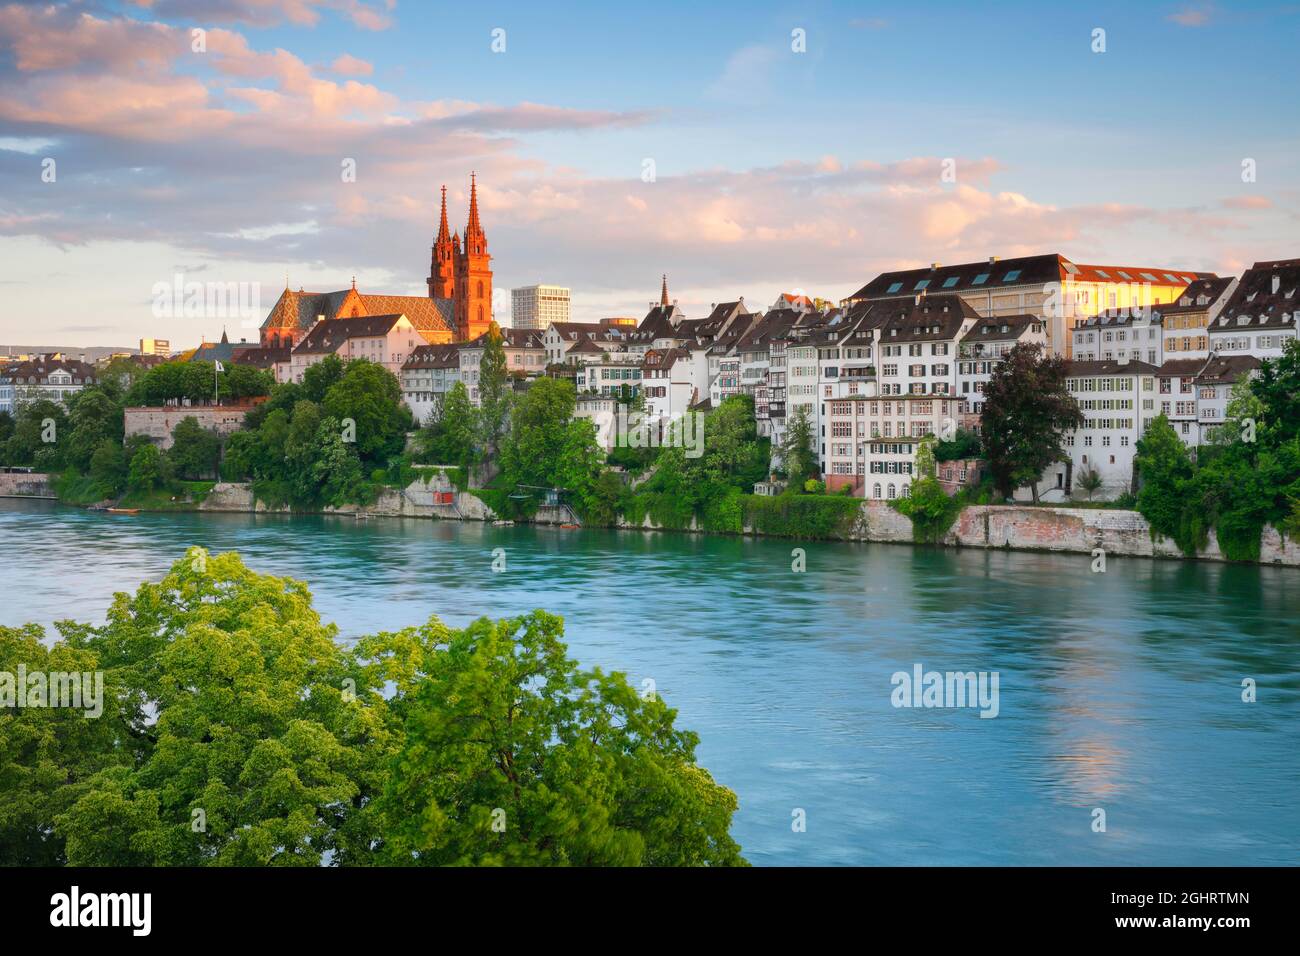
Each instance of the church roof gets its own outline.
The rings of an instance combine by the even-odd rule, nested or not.
[[[285,289],[262,325],[263,329],[287,328],[296,329],[312,329],[320,315],[329,320],[352,317],[340,314],[350,294],[354,294],[359,301],[361,315],[405,314],[417,330],[425,331],[452,331],[454,327],[453,302],[449,299],[433,299],[422,296],[410,296],[361,294],[352,289],[329,292],[294,291]]]

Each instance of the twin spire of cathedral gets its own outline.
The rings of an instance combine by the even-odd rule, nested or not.
[[[459,232],[451,233],[447,218],[446,185],[442,186],[439,229],[433,246],[430,272],[427,282],[430,299],[450,300],[452,312],[451,321],[459,341],[470,341],[487,330],[492,319],[492,273],[486,238],[480,219],[477,198],[476,175],[472,174],[468,221],[463,239]]]
[[[480,221],[477,199],[476,174],[472,172],[469,216],[464,239],[464,251],[482,254],[486,252],[486,237]],[[459,252],[461,248],[461,237],[459,231],[453,234],[449,234],[446,193],[448,188],[444,184],[441,188],[441,211],[439,228],[435,243],[435,250],[442,247]]]

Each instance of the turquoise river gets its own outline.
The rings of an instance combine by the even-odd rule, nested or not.
[[[101,619],[113,593],[161,576],[194,543],[216,551],[238,550],[253,569],[306,580],[320,611],[346,638],[420,622],[435,613],[451,624],[544,608],[564,616],[571,653],[585,665],[621,670],[639,687],[648,678],[700,738],[699,761],[740,797],[733,832],[755,865],[855,864],[1253,865],[1300,861],[1300,569],[1112,558],[1100,574],[1087,556],[490,525],[422,520],[198,514],[114,516],[40,502],[0,501],[0,575],[4,624]],[[983,719],[978,708],[894,707],[891,676],[922,669],[998,674],[998,716]],[[806,571],[792,571],[794,548],[805,550]],[[493,551],[504,548],[506,570],[492,572]],[[1255,681],[1257,700],[1242,701],[1245,679]],[[1098,808],[1105,811],[1105,833],[1093,830]]]

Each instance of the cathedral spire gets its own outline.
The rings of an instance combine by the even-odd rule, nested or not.
[[[441,188],[441,217],[439,229],[437,236],[437,242],[441,243],[449,241],[450,237],[447,216],[446,193],[446,187],[444,183]]]
[[[662,285],[660,305],[667,307],[670,303],[668,293],[667,281],[666,274],[663,274],[663,280]]]
[[[465,237],[468,249],[470,239],[480,238],[484,235],[479,216],[476,188],[476,174],[472,172],[471,177],[471,190],[469,216]]]

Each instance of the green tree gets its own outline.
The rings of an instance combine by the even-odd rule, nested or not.
[[[194,416],[185,416],[173,430],[173,445],[168,451],[168,457],[178,477],[193,479],[204,479],[215,475],[221,451],[221,438],[215,431],[203,428]]]
[[[111,439],[106,438],[101,440],[91,458],[89,469],[89,474],[100,486],[105,497],[120,495],[125,488],[128,474],[128,462],[122,445]]]
[[[568,438],[569,424],[575,410],[575,392],[572,383],[561,379],[540,378],[523,394],[513,410],[510,431],[503,443],[500,457],[501,471],[509,484],[519,483],[549,487],[557,484],[557,465]]]
[[[323,403],[328,392],[344,375],[346,368],[344,361],[336,354],[328,354],[320,361],[308,366],[302,377],[300,398],[304,398],[317,404]]]
[[[131,459],[127,483],[130,490],[137,491],[147,491],[161,487],[165,482],[165,475],[163,457],[156,446],[152,444],[146,444],[139,448]]]
[[[813,427],[808,405],[799,405],[787,421],[784,438],[781,447],[781,462],[786,474],[790,488],[801,488],[805,480],[817,474],[817,457],[814,450],[814,442]]]
[[[744,861],[728,832],[737,799],[695,762],[696,735],[675,728],[675,712],[656,696],[642,698],[620,674],[580,670],[564,651],[562,619],[539,611],[516,620],[479,620],[463,630],[449,632],[435,620],[420,631],[358,644],[358,653],[391,654],[395,664],[411,661],[424,672],[406,702],[405,739],[380,802],[384,828],[383,859],[394,863],[430,865],[743,865]]]
[[[936,461],[951,461],[973,459],[982,457],[982,444],[979,435],[968,429],[958,428],[952,440],[941,441],[935,446],[934,451]]]
[[[16,413],[13,433],[7,443],[6,456],[10,465],[40,465],[44,470],[59,471],[64,467],[63,442],[68,433],[68,416],[63,404],[44,399],[21,403]],[[38,453],[42,458],[38,463]]]
[[[129,751],[123,744],[120,722],[112,705],[114,689],[111,682],[104,687],[104,713],[97,718],[86,718],[86,711],[66,707],[0,708],[0,866],[53,866],[65,863],[65,837],[54,827],[54,820],[87,791],[88,781],[100,771],[120,763]],[[44,630],[33,623],[21,628],[0,626],[0,671],[15,675],[22,664],[29,673],[71,672],[92,673],[99,669],[98,657],[80,640],[86,629],[66,622],[59,624],[62,637],[58,642],[47,642]]]
[[[479,367],[478,389],[480,398],[477,419],[477,436],[482,460],[486,462],[495,461],[499,442],[504,433],[509,416],[513,394],[507,369],[502,333],[494,320],[485,334],[484,352]]]
[[[1002,497],[1011,497],[1017,488],[1030,485],[1035,502],[1038,497],[1038,481],[1047,466],[1068,457],[1062,441],[1066,432],[1083,426],[1084,416],[1066,386],[1066,363],[1060,356],[1045,355],[1041,344],[1020,343],[1014,347],[995,368],[986,386],[981,430],[993,480]]]
[[[143,584],[134,596],[118,593],[104,626],[87,641],[123,693],[118,699],[129,762],[97,773],[54,821],[71,865],[320,865],[329,853],[336,864],[365,861],[379,834],[364,823],[392,749],[382,699],[362,685],[352,695],[346,654],[339,647],[336,628],[322,623],[302,582],[251,573],[235,555],[208,556],[195,549],[158,584]]]
[[[428,464],[439,464],[469,467],[475,459],[474,437],[474,411],[465,385],[457,380],[445,396],[438,413],[421,431],[417,441],[422,462]]]
[[[348,363],[343,374],[327,391],[322,406],[323,412],[343,423],[346,418],[355,423],[355,441],[357,454],[365,465],[385,466],[390,458],[401,454],[405,444],[405,434],[413,425],[409,411],[402,401],[401,387],[395,376],[382,366],[365,360],[355,360]]]
[[[123,406],[104,389],[98,386],[89,386],[71,398],[69,403],[68,436],[63,448],[66,465],[82,473],[89,469],[92,455],[103,439],[121,442],[123,435]]]
[[[361,503],[368,496],[362,466],[355,449],[355,444],[343,442],[341,424],[334,417],[326,416],[318,426],[313,453],[312,476],[319,490],[319,495],[324,502],[336,506]]]
[[[318,437],[322,417],[317,404],[307,400],[301,400],[296,404],[283,441],[283,474],[293,503],[303,506],[318,504],[321,499],[321,489],[316,479],[315,466]],[[340,427],[336,419],[334,425]]]
[[[1088,467],[1079,472],[1075,479],[1076,488],[1087,495],[1089,501],[1092,501],[1095,493],[1103,487],[1103,478],[1096,468]]]
[[[1184,521],[1184,505],[1190,493],[1193,465],[1186,446],[1170,424],[1166,416],[1161,414],[1152,420],[1135,447],[1135,464],[1138,475],[1137,509],[1147,519],[1153,533],[1174,539],[1186,548],[1192,547]]]

